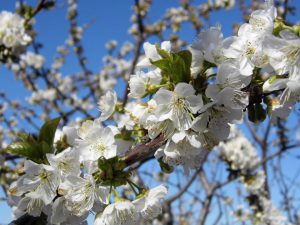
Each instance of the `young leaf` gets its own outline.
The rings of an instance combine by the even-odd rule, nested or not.
[[[150,59],[151,64],[157,67],[163,71],[168,72],[169,72],[170,68],[169,64],[169,60],[167,59],[162,59],[155,61],[153,61]]]
[[[55,118],[55,119],[48,121],[41,127],[38,139],[38,143],[39,142],[45,141],[49,146],[53,146],[53,143],[56,130],[58,125],[60,121],[60,118]]]
[[[192,61],[192,56],[191,52],[187,50],[184,50],[176,53],[183,61],[182,72],[182,76],[181,74],[182,79],[181,81],[189,82],[190,80],[191,73],[190,69]]]
[[[178,55],[177,54],[173,54],[173,58],[171,68],[170,66],[171,71],[170,75],[171,80],[176,84],[183,81],[184,79],[185,64],[183,59]]]
[[[39,148],[38,144],[34,145],[27,142],[15,142],[13,143],[7,147],[6,151],[9,153],[16,155],[22,156],[33,161],[37,163],[42,163],[43,161],[43,155]]]
[[[6,150],[7,152],[13,154],[17,155],[21,155],[25,157],[30,155],[30,153],[32,149],[31,145],[29,143],[25,142],[15,142],[11,144],[6,148]]]
[[[163,59],[167,59],[170,60],[171,58],[170,54],[165,50],[160,48],[157,42],[155,45],[155,46],[158,53]]]
[[[189,69],[190,69],[192,61],[192,56],[191,52],[187,50],[184,50],[176,53],[184,60],[186,68],[188,68],[188,70],[186,70],[187,73]]]

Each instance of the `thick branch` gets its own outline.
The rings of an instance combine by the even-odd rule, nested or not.
[[[130,166],[135,163],[141,161],[143,161],[148,158],[153,156],[156,150],[160,147],[165,144],[166,141],[163,135],[161,135],[156,138],[145,144],[143,144],[136,146],[133,150],[129,152],[129,154],[125,156],[125,162],[127,167]]]

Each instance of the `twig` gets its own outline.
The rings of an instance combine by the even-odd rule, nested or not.
[[[135,6],[137,10],[137,19],[139,34],[137,40],[134,56],[131,67],[130,71],[130,75],[134,73],[140,54],[141,49],[144,41],[145,40],[144,31],[144,27],[142,15],[141,16],[139,5],[139,0],[135,0]],[[129,88],[129,83],[127,82],[123,98],[123,107],[125,106],[128,100]]]
[[[46,0],[40,0],[36,7],[34,8],[31,14],[30,18],[29,18],[25,21],[25,25],[28,24],[31,19],[35,17],[33,16],[36,16],[43,8],[44,4]]]

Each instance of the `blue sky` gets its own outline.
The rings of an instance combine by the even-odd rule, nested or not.
[[[117,40],[119,45],[128,40],[133,41],[127,30],[131,23],[130,18],[132,13],[131,8],[134,0],[81,0],[79,3],[79,24],[91,23],[90,27],[84,34],[84,38],[83,43],[85,47],[85,52],[88,57],[88,66],[92,71],[97,72],[101,68],[102,58],[106,53],[105,43],[112,39]],[[50,65],[56,53],[56,47],[63,44],[68,35],[68,23],[66,19],[66,8],[63,0],[57,0],[59,7],[52,11],[40,13],[37,17],[36,29],[38,33],[37,39],[43,43],[44,47],[41,52],[46,57],[46,64]],[[15,81],[14,76],[0,64],[0,91],[6,92],[10,98],[22,100],[24,97],[30,95],[22,86],[19,82]],[[232,29],[231,25],[235,22],[241,21],[241,14],[236,6],[234,9],[229,11],[221,10],[213,14],[211,21],[211,25],[218,23],[222,24],[222,30],[225,36],[232,34]],[[166,9],[171,6],[178,6],[178,1],[174,0],[153,0],[153,6],[150,15],[149,21],[154,21],[161,17]],[[0,224],[6,224],[10,222],[10,210],[5,202],[0,202]],[[78,71],[77,61],[73,57],[69,57],[66,64],[62,72],[65,74]],[[181,36],[189,42],[192,42],[196,35],[190,26],[185,26]],[[14,11],[15,7],[15,1],[11,0],[1,0],[0,10]],[[26,2],[32,5],[36,4],[37,0],[27,0]],[[200,0],[194,3],[200,3],[205,2]],[[4,194],[0,192],[0,197]]]

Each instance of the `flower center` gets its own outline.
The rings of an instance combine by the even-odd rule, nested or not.
[[[255,49],[253,45],[248,41],[246,44],[243,54],[245,55],[243,56],[251,56],[255,53]]]
[[[173,104],[174,107],[178,109],[182,109],[186,107],[185,100],[182,98],[178,98],[178,100],[177,98]]]
[[[300,48],[298,47],[299,48],[294,48],[293,51],[292,49],[288,55],[288,57],[289,61],[293,61],[291,62],[295,63],[300,55]]]
[[[44,180],[48,178],[48,173],[45,171],[44,171],[40,173],[39,176],[42,180]]]
[[[93,150],[94,149],[97,151],[102,153],[103,152],[106,150],[106,146],[101,142],[99,142],[93,146]]]

